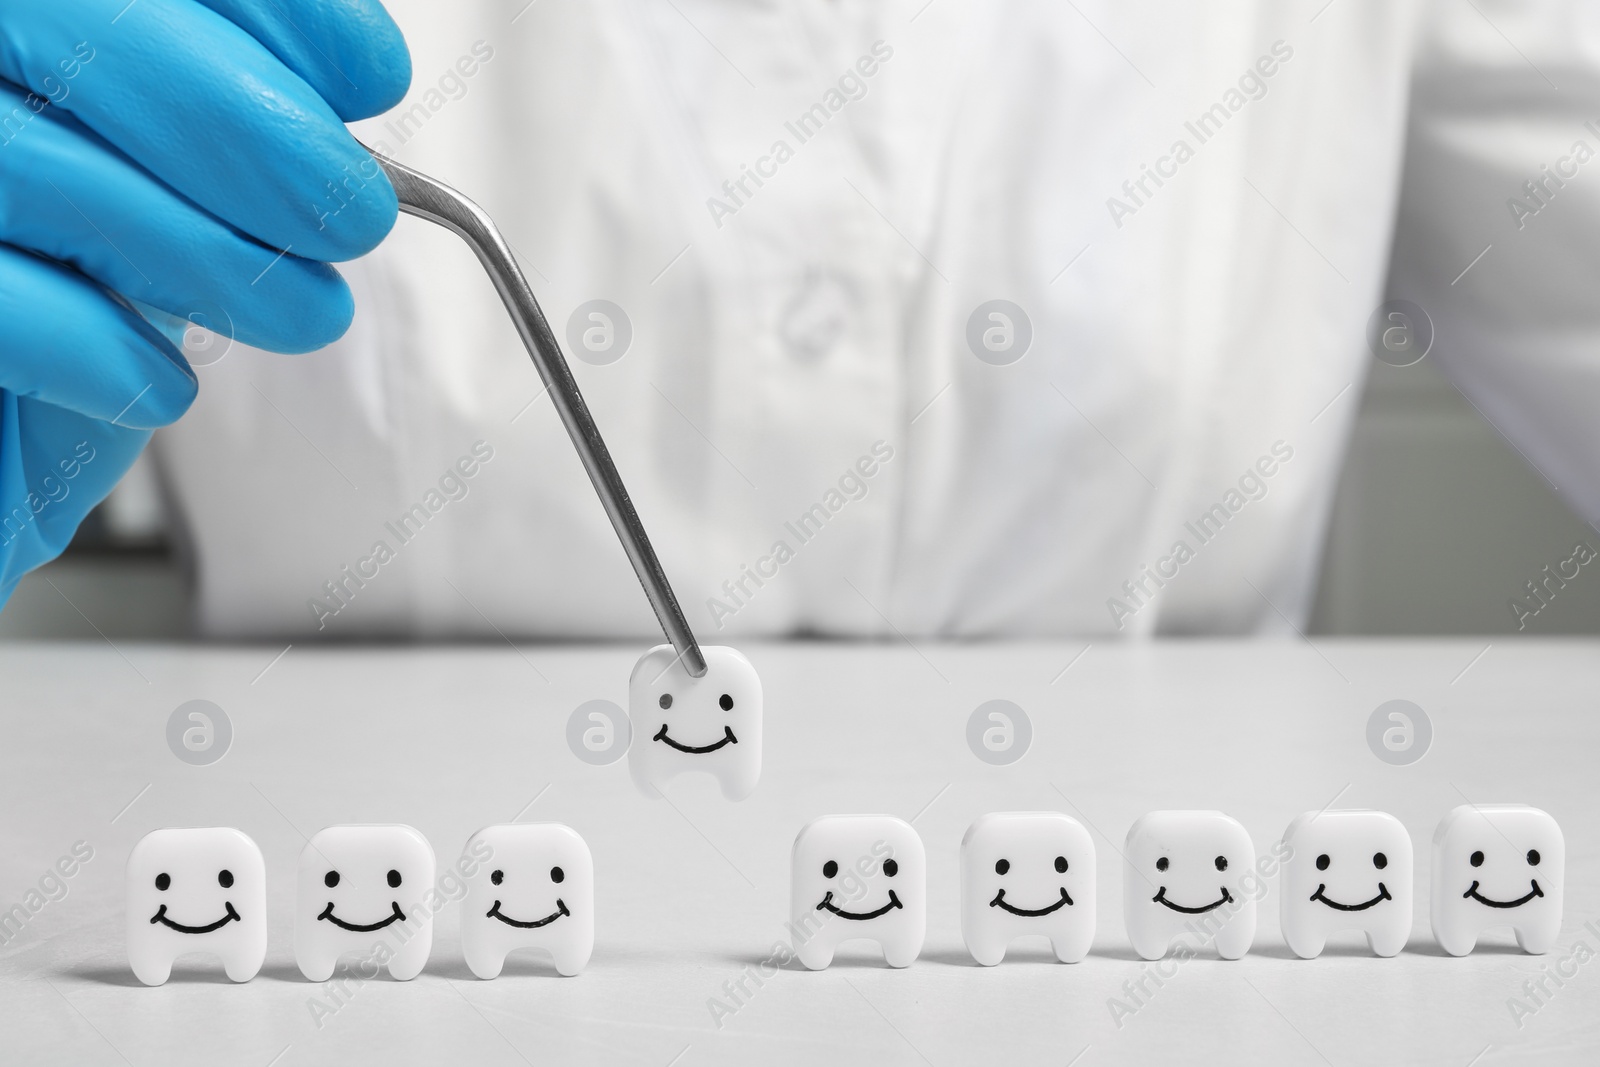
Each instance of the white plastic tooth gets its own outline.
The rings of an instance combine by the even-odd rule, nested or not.
[[[848,941],[866,939],[878,942],[889,967],[908,967],[921,952],[926,930],[926,853],[920,837],[908,823],[892,816],[835,815],[816,818],[798,833],[792,852],[791,909],[790,933],[795,953],[805,967],[815,970],[830,966],[837,946]]]
[[[422,833],[407,825],[373,825],[329,826],[312,837],[300,854],[294,927],[294,951],[297,964],[306,978],[317,983],[330,979],[340,958],[350,954],[387,968],[391,977],[404,982],[419,975],[429,956],[433,937],[433,913],[427,898],[435,883],[434,853]]]
[[[1364,932],[1370,950],[1382,958],[1396,955],[1406,944],[1412,927],[1413,903],[1413,851],[1411,838],[1397,818],[1384,812],[1361,810],[1327,810],[1300,814],[1289,824],[1283,839],[1288,855],[1281,868],[1280,924],[1287,946],[1305,960],[1320,955],[1330,934],[1344,929]]]
[[[715,776],[726,799],[744,800],[756,789],[762,766],[763,700],[760,680],[750,662],[737,650],[723,646],[700,646],[708,667],[705,676],[692,678],[670,645],[659,645],[647,652],[636,664],[629,682],[629,713],[633,736],[628,755],[631,776],[640,791],[652,798],[659,798],[666,782],[680,774],[697,771]]]
[[[266,955],[267,933],[264,860],[255,842],[236,828],[161,828],[142,837],[130,855],[126,870],[126,920],[128,957],[135,976],[147,986],[166,983],[175,958],[200,951],[221,958],[226,975],[235,982],[248,981],[258,973]]]
[[[1081,962],[1092,944],[1096,914],[1096,855],[1088,832],[1074,818],[1055,812],[988,813],[970,824],[961,844],[961,929],[968,950],[979,964],[990,967],[1003,961],[1010,943],[1019,937],[1044,936],[1061,962]]]
[[[1518,804],[1466,804],[1452,809],[1440,822],[1433,837],[1430,918],[1435,939],[1446,953],[1455,957],[1471,953],[1484,930],[1510,925],[1521,948],[1530,954],[1543,954],[1555,946],[1563,915],[1565,850],[1564,838],[1554,818],[1540,809]]]
[[[469,968],[479,979],[494,979],[501,973],[508,952],[530,949],[550,958],[559,974],[572,977],[584,969],[592,953],[594,938],[594,869],[591,853],[580,834],[563,824],[502,824],[485,828],[470,838],[459,865],[468,887],[462,910],[462,951]]]
[[[1238,959],[1247,953],[1255,937],[1257,898],[1261,892],[1253,844],[1241,823],[1218,811],[1157,811],[1144,815],[1130,827],[1124,850],[1124,922],[1135,952],[1148,961],[1165,957],[1174,939],[1184,935],[1195,947],[1212,941],[1222,959]]]

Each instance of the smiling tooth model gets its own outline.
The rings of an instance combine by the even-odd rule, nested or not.
[[[324,828],[311,838],[300,855],[294,928],[294,955],[301,972],[314,983],[330,978],[340,957],[351,952],[387,965],[391,977],[405,982],[421,972],[432,948],[433,916],[424,899],[435,885],[435,854],[421,833],[405,825],[348,825]]]
[[[1349,929],[1362,931],[1372,952],[1381,957],[1394,957],[1404,946],[1411,932],[1413,908],[1413,852],[1411,839],[1400,821],[1387,813],[1365,810],[1326,810],[1299,815],[1288,826],[1283,839],[1289,853],[1281,869],[1280,926],[1289,949],[1304,960],[1320,955],[1330,932]]]
[[[876,940],[889,967],[907,967],[920,955],[926,928],[926,857],[922,841],[910,824],[892,816],[836,815],[813,819],[798,834],[792,849],[791,928],[796,956],[811,970],[829,967],[838,944],[857,939]]]
[[[1124,922],[1135,952],[1148,961],[1164,957],[1175,937],[1186,934],[1199,944],[1214,940],[1219,955],[1225,959],[1241,958],[1255,940],[1257,891],[1247,891],[1246,878],[1254,879],[1255,852],[1248,834],[1237,821],[1218,811],[1158,811],[1143,815],[1129,830],[1124,851]]]
[[[1471,953],[1481,932],[1491,927],[1510,926],[1520,947],[1528,953],[1543,954],[1554,946],[1562,921],[1565,848],[1563,835],[1555,820],[1543,810],[1516,804],[1481,805],[1471,804],[1455,807],[1439,823],[1432,842],[1432,883],[1430,915],[1433,933],[1441,948],[1453,957]]]
[[[701,646],[707,672],[692,678],[670,644],[653,647],[635,666],[629,682],[629,712],[633,737],[628,756],[631,776],[641,792],[656,799],[667,781],[680,774],[698,770],[716,777],[727,799],[744,800],[754,791],[762,769],[763,704],[761,683],[750,663],[740,652],[726,646]]]
[[[147,986],[166,983],[175,957],[201,951],[219,956],[230,979],[240,983],[255,977],[264,961],[267,939],[264,860],[255,842],[238,830],[226,827],[157,829],[140,840],[131,853],[126,869],[127,945],[130,964],[136,977]]]
[[[560,975],[571,976],[581,972],[591,956],[594,940],[594,867],[591,853],[580,834],[563,824],[502,824],[481,829],[468,843],[464,856],[481,858],[467,882],[468,888],[462,912],[462,952],[469,967],[479,979],[494,979],[500,974],[507,956],[513,950],[531,949],[549,957]]]
[[[1050,812],[1010,812],[985,814],[971,824],[961,843],[961,926],[963,938],[975,961],[987,967],[1001,963],[1011,940],[1031,934],[1048,938],[1059,961],[1073,963],[1083,960],[1093,940],[1096,912],[1096,858],[1092,842],[1082,825],[1065,814]]]

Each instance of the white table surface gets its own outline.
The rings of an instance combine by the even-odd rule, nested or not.
[[[624,763],[592,768],[570,754],[563,736],[568,713],[592,697],[625,704],[626,677],[641,648],[555,646],[292,650],[261,673],[282,649],[72,644],[0,645],[0,907],[9,908],[74,841],[89,841],[95,856],[0,954],[0,1062],[77,1064],[626,1063],[658,1067],[722,1063],[924,1064],[1229,1062],[1333,1065],[1595,1062],[1600,1042],[1600,960],[1589,961],[1519,1028],[1507,1002],[1580,941],[1600,951],[1585,922],[1600,924],[1599,642],[1319,642],[1144,645],[746,645],[766,691],[765,777],[751,800],[725,803],[709,779],[678,779],[664,804],[635,794]],[[415,982],[369,981],[319,1027],[289,947],[294,865],[307,835],[336,822],[407,822],[423,831],[447,863],[476,828],[516,817],[569,823],[589,841],[597,864],[597,942],[590,967],[576,979],[514,956],[499,980],[476,981],[460,958],[458,905],[441,913],[429,966]],[[1294,814],[1336,805],[1385,809],[1402,819],[1417,846],[1416,929],[1404,954],[1376,960],[1352,934],[1313,962],[1291,958],[1278,934],[1276,884],[1263,903],[1256,947],[1243,961],[1193,960],[1119,1028],[1107,1003],[1144,970],[1121,929],[1119,847],[1131,821],[1151,808],[1220,808],[1242,821],[1263,853]],[[857,811],[913,816],[929,852],[929,933],[920,961],[891,972],[873,946],[846,947],[828,971],[783,970],[718,1029],[706,1003],[784,934],[792,837],[813,816]],[[166,825],[233,825],[259,842],[268,863],[270,942],[264,971],[247,985],[228,983],[213,960],[181,962],[167,986],[143,988],[128,971],[122,937],[123,862],[140,835]],[[1018,945],[997,969],[978,968],[965,953],[958,928],[957,852],[965,826],[989,810],[1065,810],[1090,826],[1099,854],[1099,932],[1089,959],[1057,965],[1042,946]],[[1506,931],[1488,935],[1469,958],[1442,957],[1427,928],[1428,843],[1439,816],[1463,802],[1529,802],[1559,819],[1568,845],[1566,916],[1555,953],[1524,956]],[[964,723],[977,704],[1000,696],[1020,703],[1036,725],[1032,751],[1009,768],[983,765],[965,747]],[[1436,725],[1432,750],[1414,766],[1389,766],[1367,750],[1364,723],[1377,704],[1399,696],[1421,704]],[[164,742],[168,714],[193,697],[216,701],[237,731],[226,758],[205,768],[180,763]]]

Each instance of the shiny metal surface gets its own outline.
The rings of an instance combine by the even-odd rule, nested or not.
[[[665,633],[692,676],[700,677],[707,671],[704,658],[557,341],[510,248],[491,218],[475,203],[451,187],[374,152],[397,194],[402,211],[452,230],[470,246],[490,276],[546,387]]]

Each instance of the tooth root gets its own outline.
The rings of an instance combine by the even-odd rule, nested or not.
[[[397,981],[410,981],[419,975],[425,966],[430,954],[432,941],[432,923],[430,919],[425,928],[420,930],[405,943],[403,947],[390,958],[387,967],[390,977]]]
[[[702,678],[691,678],[670,644],[652,647],[636,664],[629,682],[629,715],[633,733],[628,753],[630,776],[643,795],[659,800],[663,785],[680,774],[695,772],[709,773],[718,780],[723,797],[735,801],[747,799],[757,787],[762,767],[763,702],[760,680],[751,664],[740,652],[725,646],[700,646],[708,667]],[[731,728],[735,739],[712,752],[686,754],[657,739],[664,721],[669,737],[680,744],[702,746],[724,739]],[[724,710],[719,702],[724,694],[732,698],[733,708]],[[672,696],[670,707],[661,708],[661,697]]]
[[[1559,923],[1547,924],[1529,925],[1520,924],[1513,927],[1514,933],[1519,946],[1527,953],[1539,955],[1545,954],[1553,948],[1559,932]]]
[[[158,829],[140,839],[130,855],[126,870],[126,936],[129,965],[140,982],[156,986],[168,981],[174,959],[197,951],[217,957],[229,978],[242,983],[258,974],[266,953],[265,864],[258,846],[243,832],[224,827]],[[241,917],[203,933],[186,933],[151,920],[158,914],[184,926],[203,927],[227,917],[230,903]],[[230,872],[231,885],[220,884],[222,871]]]
[[[463,939],[463,956],[469,968],[475,976],[481,980],[493,980],[499,976],[504,966],[505,954],[482,948],[468,948],[465,933]]]

